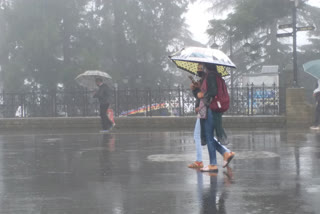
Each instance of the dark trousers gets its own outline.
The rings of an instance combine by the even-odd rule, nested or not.
[[[206,141],[205,130],[205,119],[200,119],[201,134],[201,140],[205,142]]]
[[[103,130],[107,130],[112,127],[112,122],[110,121],[108,115],[107,117],[107,112],[109,105],[110,104],[100,104],[100,115],[101,119],[102,127]]]

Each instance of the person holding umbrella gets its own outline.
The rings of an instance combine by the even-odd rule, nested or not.
[[[99,87],[98,91],[96,91],[93,97],[98,99],[100,104],[100,114],[102,126],[102,131],[100,132],[108,132],[111,127],[112,127],[113,123],[110,121],[108,116],[107,115],[107,111],[109,107],[110,103],[109,101],[110,99],[110,88],[103,82],[102,78],[98,77],[96,77],[95,81],[97,86]]]
[[[205,111],[199,112],[204,114],[200,117],[204,119],[204,125],[206,141],[209,153],[210,161],[210,165],[201,169],[202,171],[211,172],[218,172],[216,156],[216,150],[223,155],[224,159],[223,167],[227,166],[235,155],[236,154],[220,144],[214,137],[214,131],[216,131],[218,140],[224,140],[225,134],[222,125],[222,112],[215,112],[210,109],[210,101],[217,95],[218,91],[216,76],[218,75],[222,77],[229,75],[225,67],[236,68],[235,64],[230,60],[228,56],[221,51],[216,49],[197,47],[186,47],[168,57],[177,65],[177,67],[192,74],[198,75],[197,73],[199,64],[204,65],[205,71],[205,80],[201,85],[200,90],[193,92],[200,99],[199,110],[204,106]],[[203,83],[207,83],[205,88]]]
[[[214,138],[214,134],[216,131],[217,136],[224,136],[225,134],[221,124],[222,118],[222,113],[218,112],[215,112],[209,107],[211,102],[212,98],[216,96],[218,92],[217,82],[216,79],[216,75],[219,75],[216,65],[208,63],[204,63],[205,71],[205,79],[206,87],[202,82],[201,90],[197,93],[197,97],[203,102],[207,110],[205,119],[204,124],[206,140],[209,154],[210,161],[209,165],[205,167],[200,169],[201,171],[206,172],[216,172],[218,171],[216,155],[216,151],[223,155],[224,161],[223,168],[227,167],[228,165],[235,155],[235,153],[230,151],[229,149],[224,146]]]
[[[196,147],[196,161],[188,165],[188,168],[203,168],[202,155],[202,146],[206,145],[206,142],[204,128],[204,119],[201,118],[201,110],[199,104],[200,106],[200,99],[197,98],[197,92],[200,87],[204,77],[203,66],[199,63],[198,68],[197,75],[201,78],[199,81],[195,81],[190,75],[189,78],[191,79],[192,83],[190,86],[191,89],[195,98],[196,98],[195,109],[196,114],[197,112],[197,118],[194,130],[194,139]]]
[[[96,70],[89,70],[77,76],[75,79],[78,84],[90,90],[96,90],[93,97],[98,99],[100,104],[100,114],[102,126],[102,131],[100,132],[109,132],[107,131],[115,125],[115,124],[112,118],[110,119],[108,115],[108,110],[113,116],[112,111],[113,113],[112,109],[108,109],[110,104],[111,98],[111,90],[109,86],[107,86],[112,84],[112,79],[110,75],[108,73]],[[98,91],[97,89],[98,86]]]
[[[316,107],[315,116],[314,125],[310,127],[310,129],[317,130],[319,130],[320,128],[320,99],[320,79],[319,79],[317,84],[317,88],[314,90],[313,95],[315,99],[316,103]]]

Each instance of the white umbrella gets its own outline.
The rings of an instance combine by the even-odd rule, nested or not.
[[[168,57],[177,65],[178,69],[179,68],[189,72],[193,74],[197,74],[197,68],[199,63],[208,63],[213,64],[218,66],[218,72],[222,74],[222,76],[227,76],[228,74],[224,67],[227,67],[236,68],[235,64],[230,60],[228,56],[221,51],[216,49],[197,47],[187,47],[185,48],[184,48],[178,52]]]
[[[111,84],[112,77],[111,79],[111,77],[108,73],[96,70],[89,70],[77,76],[75,79],[79,85],[80,85],[89,89],[93,89],[97,88],[95,81],[96,78],[101,78],[103,82],[107,84]]]

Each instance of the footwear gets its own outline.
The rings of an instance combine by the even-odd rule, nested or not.
[[[224,161],[223,168],[227,167],[231,160],[234,158],[235,154],[234,152],[225,152],[223,156],[224,157]]]
[[[202,168],[203,166],[203,162],[201,162],[195,161],[195,162],[189,165],[188,164],[188,168]]]
[[[310,129],[313,130],[319,130],[320,128],[319,126],[311,126]]]
[[[209,165],[205,167],[200,169],[200,171],[205,172],[218,172],[218,168],[217,165]]]
[[[202,173],[210,177],[217,177],[218,176],[218,172],[204,172]]]

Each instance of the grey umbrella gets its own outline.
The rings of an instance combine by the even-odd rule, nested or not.
[[[95,81],[95,80],[97,77],[101,78],[103,82],[109,85],[112,84],[111,80],[112,80],[111,76],[108,73],[100,71],[94,70],[89,70],[77,76],[75,79],[79,85],[80,85],[89,89],[93,89],[97,88]]]

